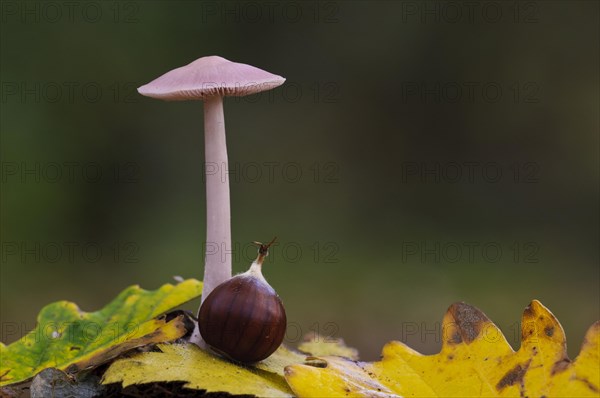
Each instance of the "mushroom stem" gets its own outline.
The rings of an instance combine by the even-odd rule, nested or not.
[[[232,270],[230,251],[231,247],[231,225],[229,179],[228,174],[228,160],[226,144],[225,126],[223,108],[223,98],[218,95],[206,99],[204,105],[205,141],[205,162],[207,205],[207,219],[206,252],[203,285],[202,302],[215,287],[231,278]]]

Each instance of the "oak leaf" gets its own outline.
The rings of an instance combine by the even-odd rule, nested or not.
[[[193,344],[158,344],[159,352],[143,352],[134,354],[128,358],[120,359],[112,363],[105,373],[102,380],[102,384],[121,383],[124,388],[131,385],[152,383],[181,381],[185,382],[184,387],[190,389],[203,390],[209,393],[214,392],[223,392],[235,395],[253,395],[263,397],[292,397],[293,395],[284,378],[284,366],[294,363],[303,363],[305,356],[290,350],[282,346],[275,353],[265,360],[253,365],[240,365],[203,350]]]
[[[535,299],[525,310],[522,319],[522,345],[515,353],[499,329],[479,310],[464,303],[457,303],[451,306],[445,315],[442,326],[443,341],[441,351],[434,355],[423,355],[398,342],[390,342],[384,347],[382,360],[374,363],[359,362],[346,358],[334,356],[319,357],[319,366],[300,364],[288,366],[285,370],[286,380],[295,394],[302,397],[523,397],[576,397],[599,396],[600,376],[600,323],[596,322],[587,333],[579,355],[573,362],[567,357],[565,335],[562,327],[553,314]]]
[[[355,360],[359,357],[358,352],[355,348],[347,346],[344,339],[330,336],[323,336],[316,333],[312,333],[305,336],[304,340],[298,347],[299,350],[312,356],[340,356]]]
[[[177,316],[170,320],[156,317],[181,304],[200,296],[203,283],[193,279],[188,279],[176,285],[166,284],[154,291],[146,291],[137,286],[130,286],[119,294],[114,300],[99,311],[87,313],[82,311],[73,302],[63,301],[49,304],[40,311],[35,329],[8,346],[0,343],[0,387],[28,380],[44,369],[49,368],[56,368],[72,374],[84,369],[90,369],[108,361],[129,350],[150,344],[174,340],[184,335],[187,331],[183,316]]]

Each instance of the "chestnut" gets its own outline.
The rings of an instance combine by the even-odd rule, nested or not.
[[[270,356],[281,344],[285,335],[287,322],[285,310],[281,300],[275,291],[267,282],[263,276],[261,270],[264,259],[268,254],[269,247],[276,240],[274,239],[268,244],[254,243],[259,245],[258,256],[248,271],[235,276],[218,286],[209,294],[200,307],[198,321],[201,336],[208,345],[217,352],[238,362],[251,363],[262,360]]]

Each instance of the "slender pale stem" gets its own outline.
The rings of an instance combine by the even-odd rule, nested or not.
[[[223,100],[221,96],[214,96],[204,101],[205,165],[206,178],[207,220],[206,251],[202,302],[214,288],[231,277],[232,272],[231,257],[231,232],[230,193],[228,173],[228,161],[223,106]]]

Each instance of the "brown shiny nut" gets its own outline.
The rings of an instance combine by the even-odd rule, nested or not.
[[[268,246],[262,244],[258,259],[252,265],[249,271],[234,277],[216,287],[204,301],[200,309],[198,318],[199,330],[205,342],[216,351],[236,361],[247,363],[257,362],[270,356],[281,344],[285,336],[287,320],[285,310],[280,298],[275,291],[267,282],[262,275],[261,268]]]

